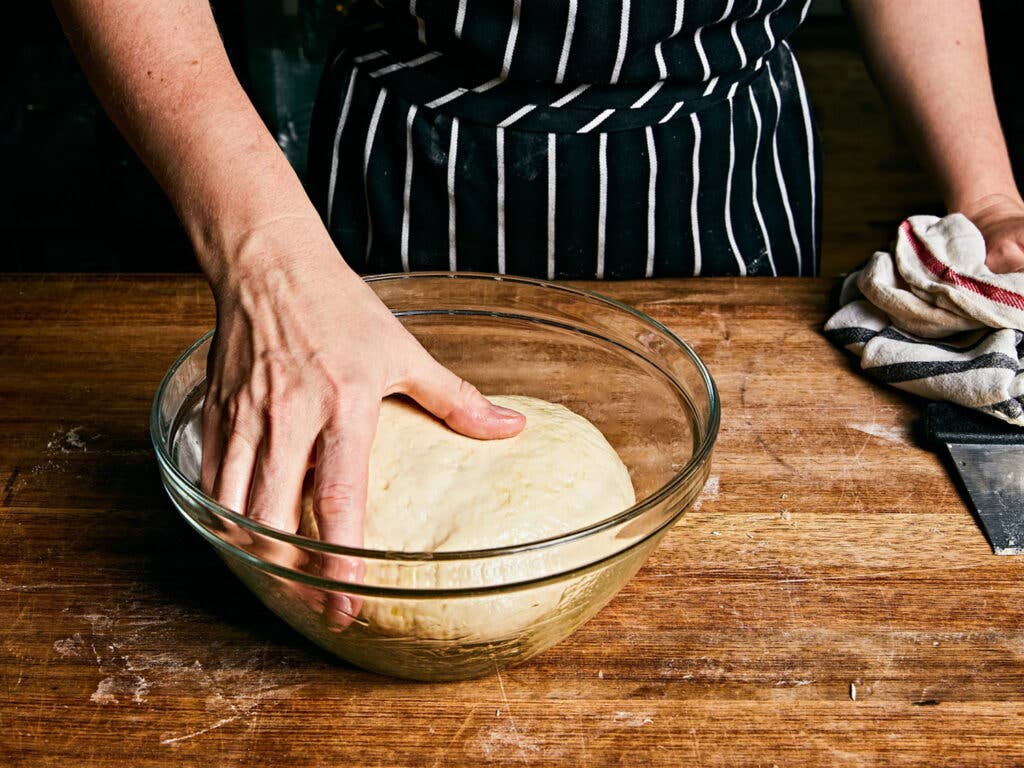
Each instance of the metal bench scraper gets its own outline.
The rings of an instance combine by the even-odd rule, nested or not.
[[[927,438],[932,444],[945,446],[966,490],[977,517],[996,555],[1024,555],[1024,429],[1005,423],[981,413],[948,403],[930,403],[926,409],[924,425]]]

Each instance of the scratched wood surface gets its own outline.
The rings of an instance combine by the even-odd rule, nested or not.
[[[831,765],[1017,765],[1024,710],[1024,559],[993,557],[937,458],[915,444],[911,429],[919,404],[866,382],[819,334],[830,283],[823,280],[709,280],[602,285],[604,291],[662,320],[692,342],[717,377],[725,414],[708,487],[698,509],[669,534],[638,575],[606,609],[562,645],[499,677],[451,684],[410,684],[367,674],[328,657],[279,622],[242,588],[164,500],[147,435],[148,403],[161,375],[180,350],[213,322],[208,292],[196,277],[0,277],[0,564],[0,761],[5,765],[385,765]]]

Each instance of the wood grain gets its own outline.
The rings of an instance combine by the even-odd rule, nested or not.
[[[164,500],[149,444],[147,422],[150,398],[166,366],[214,320],[207,289],[193,277],[0,277],[0,427],[4,436],[0,453],[0,758],[4,765],[148,766],[357,765],[730,765],[1017,765],[1024,707],[1024,558],[994,558],[937,458],[914,443],[911,430],[919,403],[868,383],[819,333],[830,283],[823,280],[714,280],[605,284],[599,289],[654,315],[692,342],[716,375],[723,399],[723,424],[711,471],[716,483],[613,602],[567,642],[500,677],[450,684],[411,684],[366,674],[328,657],[284,626],[242,588]]]

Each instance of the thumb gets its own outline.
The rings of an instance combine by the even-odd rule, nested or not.
[[[525,417],[519,412],[493,404],[472,385],[445,368],[428,354],[424,353],[422,364],[414,371],[412,379],[404,391],[427,410],[442,420],[455,431],[467,436],[480,439],[494,439],[515,436],[525,427]]]

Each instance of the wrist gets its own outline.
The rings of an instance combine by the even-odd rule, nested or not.
[[[991,174],[981,177],[975,175],[964,183],[960,184],[952,183],[948,186],[945,201],[950,212],[958,211],[964,213],[986,207],[995,201],[1021,203],[1021,196],[1007,162],[1007,168],[1002,172]]]
[[[230,279],[234,275],[252,271],[282,257],[275,242],[285,240],[282,232],[286,230],[323,228],[323,225],[309,201],[257,201],[248,196],[242,202],[210,203],[194,215],[183,215],[182,219],[200,267],[211,284],[215,285]]]
[[[263,261],[274,258],[282,247],[270,239],[278,232],[291,231],[293,240],[295,231],[323,229],[323,224],[297,176],[269,133],[261,126],[248,132],[240,128],[238,137],[202,152],[193,152],[180,165],[176,176],[167,186],[201,268],[212,285],[229,279],[234,272],[258,269]],[[287,237],[278,237],[279,241],[287,243]]]
[[[981,215],[986,211],[998,208],[1013,208],[1024,209],[1024,202],[1018,190],[1014,188],[980,194],[972,198],[966,197],[949,206],[949,210],[959,212],[973,220]]]
[[[239,297],[244,293],[278,292],[285,286],[320,280],[361,282],[359,276],[349,268],[335,246],[321,220],[314,212],[298,212],[278,215],[256,223],[244,230],[233,230],[226,235],[219,235],[201,262],[217,302]]]

